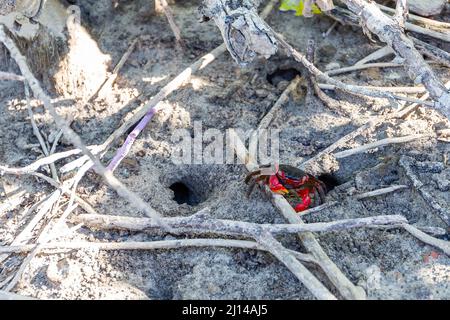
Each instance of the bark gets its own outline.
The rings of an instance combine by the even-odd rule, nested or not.
[[[277,47],[276,42],[271,29],[258,15],[257,10],[259,4],[259,0],[254,1],[250,0],[204,0],[203,5],[200,10],[205,20],[213,19],[221,32],[226,46],[231,55],[238,64],[243,66],[251,62],[258,56],[263,56],[268,58],[277,52]]]

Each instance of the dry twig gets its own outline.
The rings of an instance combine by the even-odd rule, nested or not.
[[[399,137],[395,137],[383,139],[348,150],[343,151],[335,153],[334,155],[336,159],[340,159],[348,157],[353,155],[360,154],[372,149],[382,147],[387,145],[405,143],[413,141],[423,138],[431,137],[430,135],[420,134],[415,134],[407,136]]]
[[[175,21],[174,16],[172,10],[168,4],[166,0],[155,0],[155,1],[159,2],[160,6],[166,17],[169,23],[171,29],[176,39],[177,43],[182,44],[183,42],[182,38],[181,37],[181,32]]]
[[[0,71],[0,80],[4,80],[19,81],[24,81],[24,77],[22,76],[11,73],[4,72]]]
[[[88,102],[93,101],[97,96],[101,98],[105,97],[110,91],[112,86],[117,78],[120,71],[128,59],[131,54],[134,50],[138,42],[139,38],[135,38],[130,45],[117,64],[114,68],[112,72],[102,84],[87,101]]]

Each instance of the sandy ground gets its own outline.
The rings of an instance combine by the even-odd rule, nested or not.
[[[116,176],[164,216],[188,215],[209,206],[214,217],[265,223],[283,223],[277,210],[259,190],[246,199],[245,168],[240,165],[174,165],[170,157],[175,145],[170,140],[174,129],[185,128],[191,131],[194,121],[202,121],[204,129],[255,128],[289,82],[269,75],[288,67],[303,71],[280,52],[268,61],[261,61],[242,71],[226,53],[165,101],[167,108],[156,116],[136,142],[128,158],[116,172]],[[17,293],[40,298],[83,299],[312,299],[311,295],[283,265],[267,253],[235,249],[194,249],[122,252],[83,250],[39,255],[33,259],[16,289]],[[72,127],[89,145],[102,143],[120,124],[127,112],[146,102],[189,64],[221,43],[221,37],[213,23],[200,23],[197,13],[198,1],[178,1],[172,6],[186,44],[183,50],[178,50],[164,16],[148,15],[143,1],[120,1],[118,8],[112,9],[110,0],[82,1],[82,20],[104,54],[111,56],[111,70],[137,35],[149,35],[134,50],[107,98],[90,104],[69,100],[58,103],[58,111],[67,118],[73,117]],[[415,158],[414,170],[429,191],[444,208],[450,209],[450,169],[446,162],[450,144],[431,138],[424,138],[407,144],[393,145],[343,159],[329,169],[340,185],[327,195],[327,201],[338,200],[338,205],[305,218],[309,222],[389,214],[402,214],[414,225],[446,228],[430,207],[412,187],[383,196],[360,201],[348,199],[348,195],[365,192],[395,184],[412,185],[397,162],[401,154]],[[450,299],[450,259],[400,230],[356,230],[348,232],[317,234],[319,241],[331,258],[352,281],[366,289],[368,299]],[[367,122],[370,117],[391,112],[398,107],[390,101],[356,98],[340,93],[329,93],[343,104],[339,111],[328,109],[318,98],[306,98],[306,86],[301,85],[271,124],[280,130],[281,163],[297,164],[313,156],[341,137]],[[318,43],[317,64],[322,71],[330,62],[349,67],[381,45],[368,40],[360,30],[339,26],[325,39],[321,36],[333,22],[320,15],[308,20],[275,10],[266,21],[303,53],[307,39],[312,38]],[[29,164],[43,156],[28,117],[22,88],[16,83],[0,81],[0,164],[18,167]],[[33,178],[2,176],[0,184],[0,245],[8,245],[34,216],[25,210],[52,191],[50,186]],[[422,107],[406,120],[390,120],[352,140],[341,151],[388,137],[434,132],[448,125],[439,113]],[[101,213],[142,216],[90,172],[79,186],[78,193]],[[403,69],[391,69],[359,71],[336,77],[348,83],[379,86],[413,86]],[[172,235],[117,232],[95,232],[82,227],[65,240],[114,241],[136,241],[174,239]],[[43,107],[36,103],[33,108],[39,128],[51,140],[58,131]],[[192,205],[176,203],[170,186],[177,182],[185,183],[195,200]],[[17,254],[0,264],[0,283],[12,275],[26,256]],[[0,48],[1,70],[18,71]],[[302,250],[295,237],[283,237],[283,244],[293,249]],[[449,69],[433,65],[441,79],[449,79]],[[56,151],[70,150],[70,144],[63,138]],[[75,157],[56,162],[58,168]],[[36,236],[44,225],[40,223]],[[104,160],[111,159],[111,151]],[[80,208],[74,214],[84,213]]]

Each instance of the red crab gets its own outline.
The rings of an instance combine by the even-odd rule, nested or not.
[[[272,192],[283,195],[290,204],[292,205],[296,212],[300,212],[323,203],[325,198],[326,188],[325,184],[313,176],[295,167],[288,165],[274,165],[276,166],[266,165],[268,166],[263,166],[247,175],[245,182],[250,185],[248,196],[252,192],[256,183],[264,182],[270,188]]]

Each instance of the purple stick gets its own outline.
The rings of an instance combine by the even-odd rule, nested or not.
[[[111,171],[114,171],[129,152],[134,142],[138,136],[147,125],[157,111],[156,106],[151,108],[141,120],[138,124],[128,136],[124,143],[116,153],[112,160],[108,166],[107,169]]]

